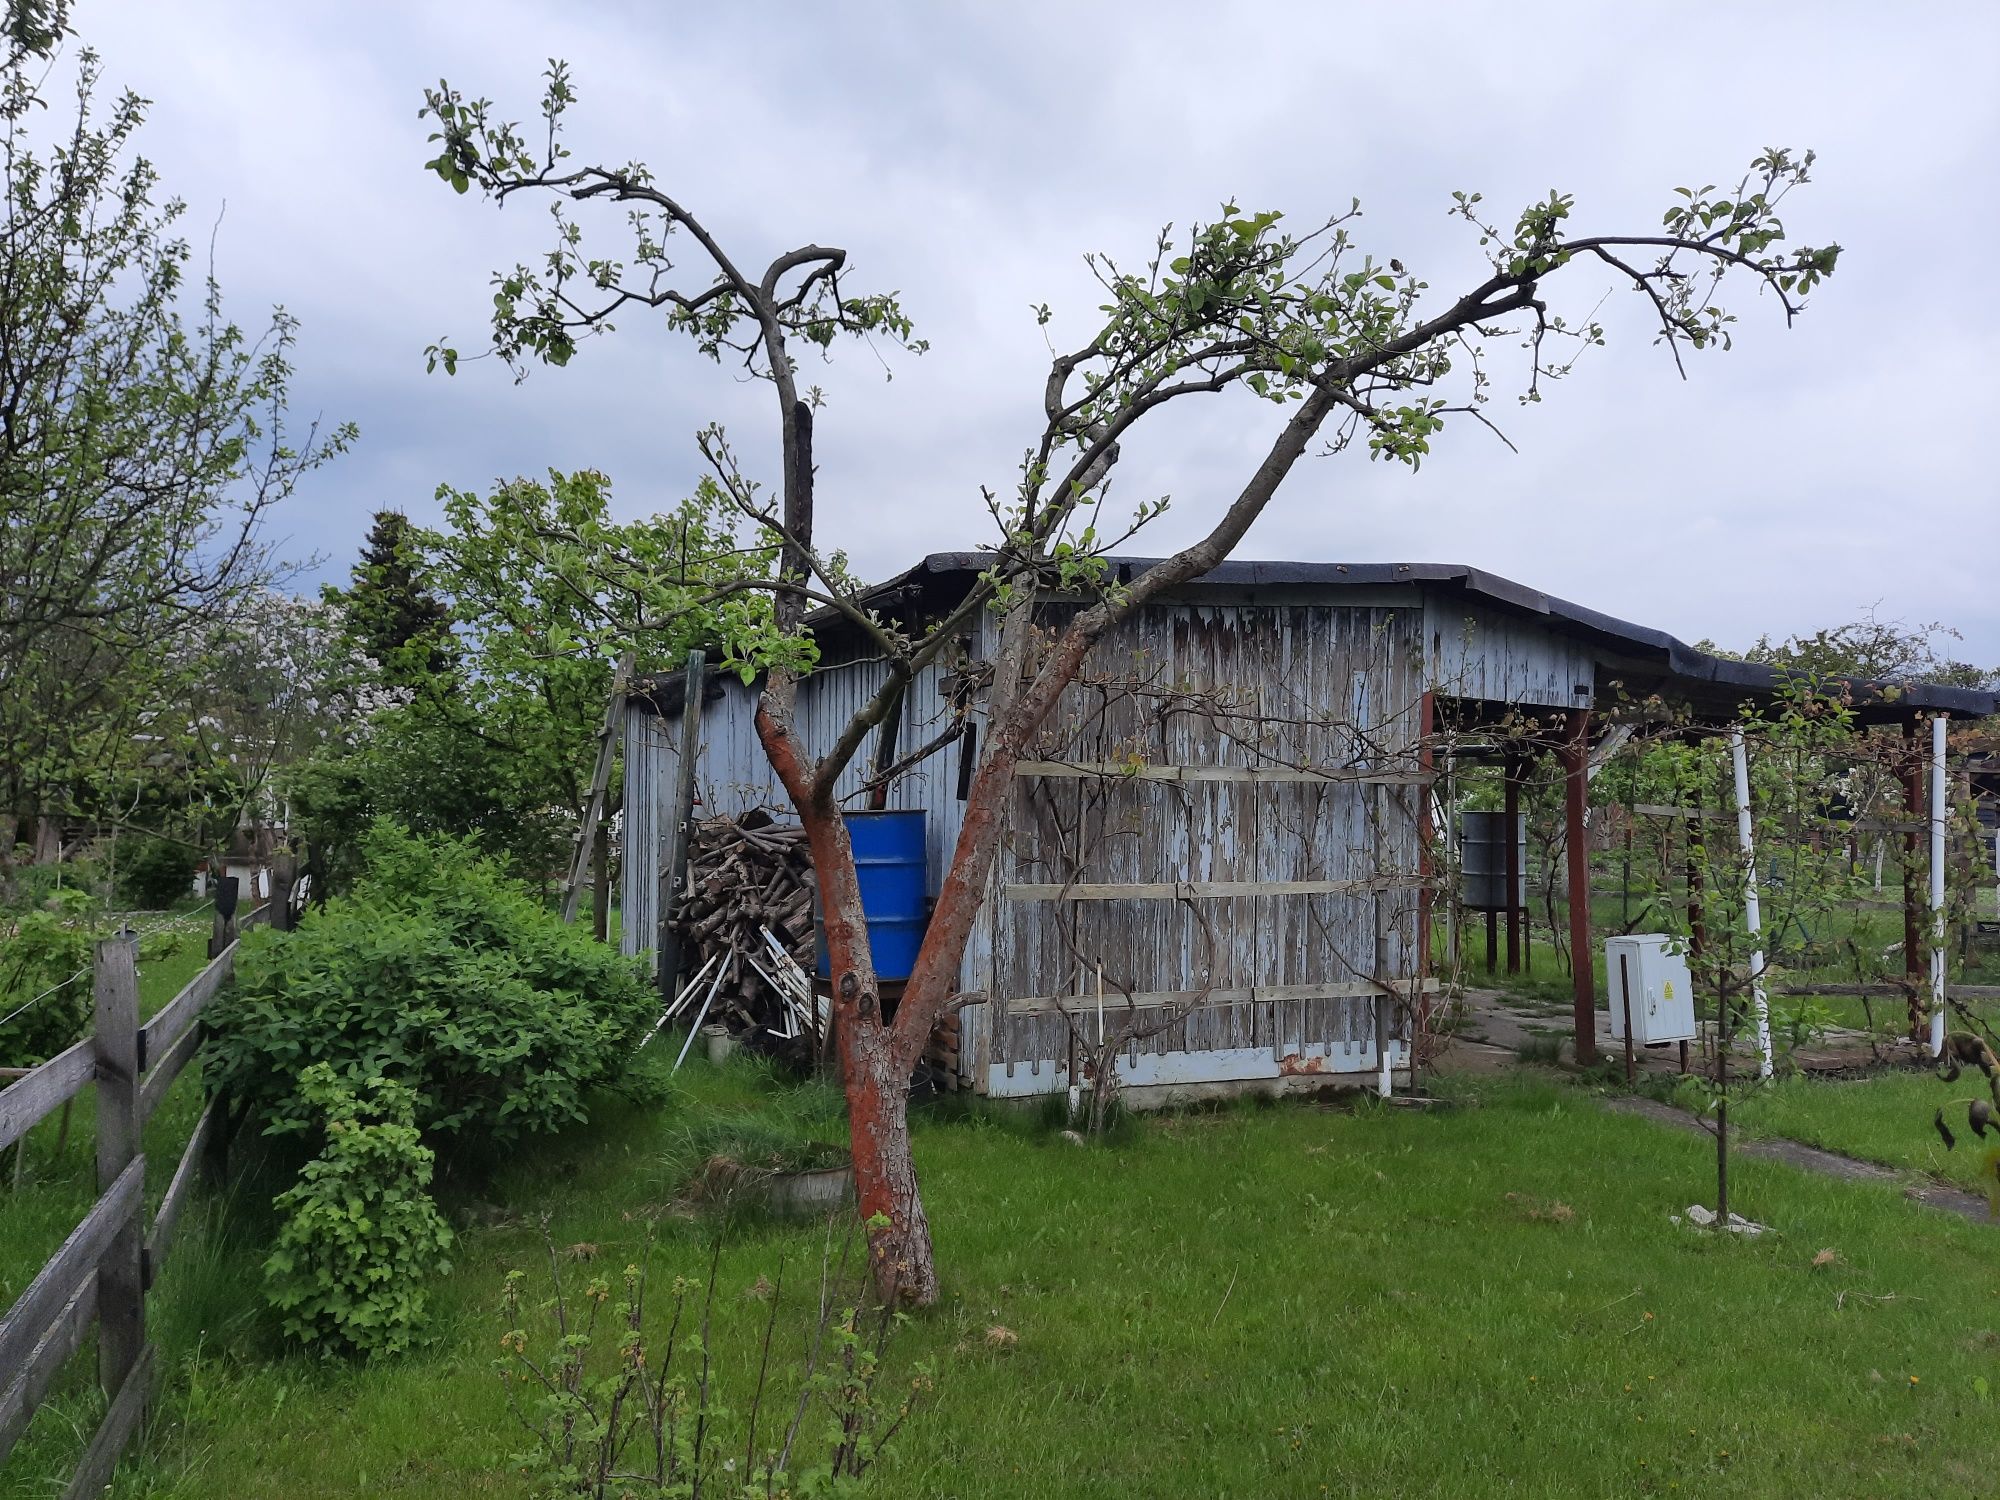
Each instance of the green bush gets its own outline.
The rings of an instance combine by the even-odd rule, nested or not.
[[[406,1349],[426,1309],[428,1279],[446,1271],[452,1235],[428,1193],[434,1160],[414,1124],[415,1096],[407,1086],[380,1078],[368,1079],[365,1098],[322,1062],[299,1075],[300,1094],[325,1131],[325,1149],[273,1203],[283,1220],[276,1246],[264,1264],[267,1296],[282,1315],[285,1334],[325,1353],[371,1357]]]
[[[165,839],[146,837],[121,842],[116,850],[118,891],[121,899],[134,908],[150,910],[164,910],[191,893],[195,860],[187,848]]]
[[[585,1091],[618,1079],[658,1004],[639,966],[557,917],[464,842],[414,836],[394,824],[378,822],[365,840],[366,871],[351,894],[335,898],[287,936],[256,928],[245,939],[234,988],[211,1009],[210,1072],[220,1089],[247,1105],[273,1135],[312,1132],[319,1116],[299,1086],[304,1068],[324,1062],[353,1087],[379,1075],[414,1090],[416,1125],[431,1137],[470,1132],[504,1141],[585,1118]]]
[[[74,891],[94,897],[100,894],[104,873],[101,861],[89,856],[77,856],[69,859],[43,864],[19,865],[11,871],[11,889],[6,904],[14,910],[30,910],[43,907],[52,897]]]
[[[85,892],[67,888],[50,896],[40,908],[0,921],[0,1066],[27,1067],[43,1062],[79,1039],[89,1027],[94,1006],[90,974],[93,901]]]

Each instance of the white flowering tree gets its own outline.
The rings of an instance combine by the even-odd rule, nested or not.
[[[77,814],[89,784],[126,765],[138,721],[175,697],[171,653],[239,609],[280,572],[266,540],[265,521],[305,474],[347,446],[353,430],[292,429],[286,415],[297,323],[279,308],[261,331],[231,322],[178,226],[185,205],[163,195],[155,168],[137,151],[146,102],[127,90],[106,101],[94,52],[76,53],[72,97],[50,96],[69,33],[66,0],[11,0],[0,46],[0,195],[7,219],[0,249],[0,705],[0,886],[19,831],[32,821],[46,834]]]

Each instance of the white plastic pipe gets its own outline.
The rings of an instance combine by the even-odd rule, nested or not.
[[[684,1061],[701,1029],[702,1024],[720,984],[729,970],[725,963],[717,969],[714,977],[691,1024],[687,1038],[670,1071],[671,1077]]]
[[[1937,714],[1932,719],[1932,755],[1930,795],[1930,894],[1932,914],[1932,943],[1930,955],[1930,1046],[1933,1057],[1942,1056],[1946,1031],[1945,877],[1947,798],[1946,761],[1947,715]]]
[[[1729,739],[1732,757],[1740,850],[1744,861],[1746,927],[1753,944],[1749,965],[1761,1077],[1770,1078],[1775,1070],[1764,973],[1765,955],[1757,941],[1761,932],[1761,914],[1752,821],[1745,738],[1740,728],[1731,729]]]

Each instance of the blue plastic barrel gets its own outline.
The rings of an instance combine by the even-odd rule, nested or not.
[[[926,812],[919,809],[850,812],[844,816],[854,857],[875,971],[878,979],[900,981],[912,974],[927,922],[926,857]],[[819,976],[832,977],[822,918],[816,921]]]

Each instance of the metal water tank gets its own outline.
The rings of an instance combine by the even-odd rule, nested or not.
[[[1462,904],[1469,911],[1504,911],[1508,909],[1505,843],[1506,815],[1502,812],[1463,811],[1459,814]],[[1519,899],[1525,904],[1527,888],[1526,839],[1527,822],[1525,813],[1517,814],[1516,860]]]

